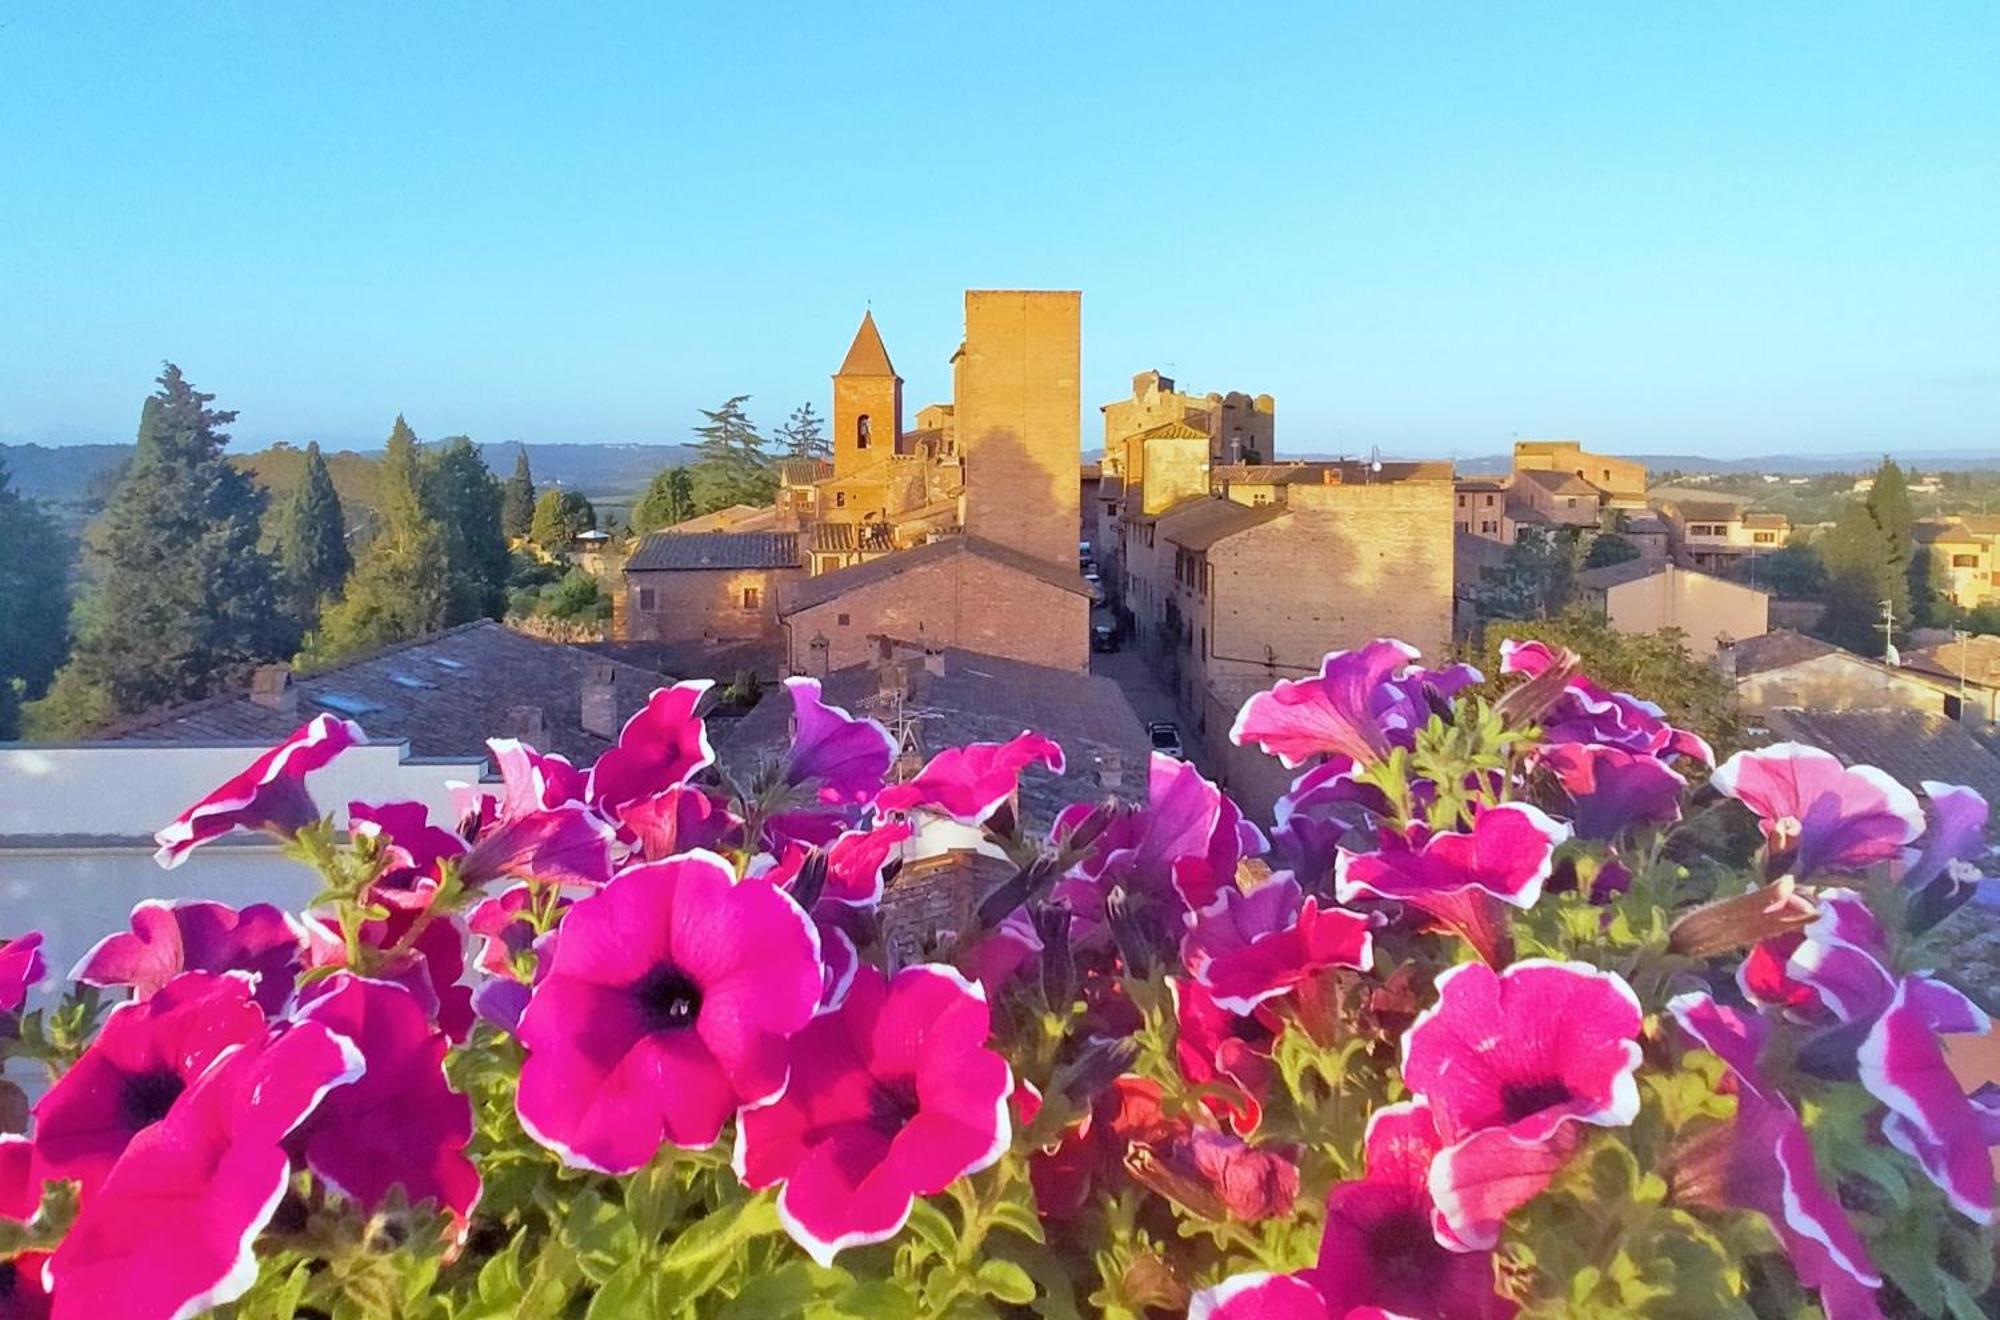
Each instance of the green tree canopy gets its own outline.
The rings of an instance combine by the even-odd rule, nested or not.
[[[363,553],[340,602],[323,613],[319,629],[309,636],[300,660],[309,667],[344,655],[420,636],[443,627],[451,605],[449,560],[445,537],[435,521],[425,488],[426,465],[417,437],[399,413],[388,440],[380,474],[381,526]]]
[[[280,512],[278,555],[292,612],[303,631],[316,625],[323,601],[338,594],[354,564],[347,542],[343,508],[321,450],[316,442],[308,444],[304,468]]]
[[[1882,654],[1881,620],[1884,600],[1895,602],[1899,585],[1906,593],[1908,584],[1893,570],[1887,537],[1864,502],[1850,500],[1819,546],[1827,577],[1825,592],[1826,610],[1818,629],[1821,636],[1841,646],[1868,655]]]
[[[579,534],[593,529],[596,524],[595,511],[589,500],[579,492],[566,490],[548,490],[537,500],[529,538],[537,545],[549,550],[567,547]]]
[[[518,449],[513,473],[504,486],[502,510],[502,527],[504,535],[509,538],[522,538],[529,534],[537,497],[525,444]]]
[[[766,442],[742,409],[750,396],[734,396],[716,410],[702,410],[707,423],[697,428],[696,456],[690,472],[698,512],[707,512],[737,504],[761,505],[769,502],[776,493],[776,478],[764,447]]]
[[[214,396],[194,389],[170,362],[144,405],[134,460],[89,535],[85,564],[90,588],[77,605],[75,652],[52,688],[37,731],[80,730],[108,716],[206,696],[240,681],[255,664],[280,653],[288,630],[276,565],[259,547],[264,496],[254,483],[222,457],[235,412],[208,408]]]
[[[655,474],[631,515],[632,531],[641,535],[659,528],[671,526],[694,516],[693,484],[685,468],[673,467]]]
[[[1523,526],[1501,565],[1487,571],[1482,581],[1473,588],[1471,593],[1481,619],[1547,618],[1561,613],[1576,596],[1576,579],[1582,556],[1576,536],[1565,530]]]
[[[1583,560],[1583,569],[1591,569],[1612,566],[1641,558],[1641,551],[1632,542],[1614,533],[1608,533],[1599,536],[1593,541]]]
[[[464,436],[452,437],[425,452],[423,477],[426,503],[444,541],[448,581],[445,625],[450,626],[484,617],[499,618],[505,613],[509,557],[503,526],[503,490],[487,467],[477,446]]]
[[[69,540],[39,506],[14,490],[4,461],[0,461],[0,546],[6,549],[0,556],[0,741],[19,736],[19,703],[22,698],[39,698],[63,661],[66,642]]]
[[[812,403],[808,401],[795,410],[787,422],[776,429],[775,438],[787,458],[830,458],[832,453],[831,444],[824,432],[824,421],[815,411]]]
[[[1886,598],[1892,602],[1899,635],[1913,623],[1913,597],[1916,592],[1929,589],[1928,565],[1917,563],[1913,533],[1914,517],[1906,479],[1900,467],[1892,458],[1884,457],[1866,501],[1868,510],[1883,537],[1890,576]]]
[[[1810,543],[1796,540],[1762,558],[1755,567],[1758,584],[1782,599],[1818,599],[1825,591],[1827,579],[1826,568],[1818,548]]]

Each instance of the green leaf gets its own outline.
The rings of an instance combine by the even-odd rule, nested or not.
[[[660,1314],[657,1304],[657,1289],[660,1279],[643,1260],[633,1259],[619,1267],[600,1285],[585,1314],[586,1320],[633,1320]]]
[[[993,1226],[1005,1228],[1018,1235],[1038,1244],[1046,1243],[1046,1238],[1041,1220],[1032,1207],[1019,1201],[1009,1200],[990,1207],[990,1218]]]
[[[1027,1305],[1035,1299],[1037,1291],[1033,1281],[1025,1269],[1013,1262],[999,1259],[989,1259],[979,1267],[976,1277],[982,1289],[989,1295],[1003,1302],[1018,1305]]]
[[[834,1296],[817,1300],[808,1306],[803,1313],[805,1320],[914,1320],[919,1315],[918,1302],[903,1286],[891,1280],[879,1280],[853,1286]]]
[[[698,1297],[714,1288],[730,1270],[741,1264],[745,1246],[754,1239],[782,1231],[774,1198],[768,1193],[729,1204],[696,1221],[672,1240],[662,1257],[659,1268],[664,1288],[678,1298]]]
[[[956,1256],[958,1235],[948,1216],[931,1201],[919,1199],[914,1202],[907,1226],[930,1251],[942,1259],[951,1260]]]
[[[560,1241],[574,1253],[577,1266],[585,1278],[601,1286],[622,1266],[640,1255],[637,1238],[632,1222],[621,1206],[608,1202],[594,1190],[586,1190],[576,1197],[559,1230]]]

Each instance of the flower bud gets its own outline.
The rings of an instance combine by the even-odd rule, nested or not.
[[[816,847],[809,851],[790,887],[790,894],[802,909],[810,912],[823,892],[828,872],[828,860],[824,849]]]
[[[1048,1009],[1057,1012],[1065,1010],[1074,999],[1076,988],[1075,966],[1070,944],[1071,911],[1068,903],[1060,899],[1029,907],[1030,919],[1043,947],[1040,961],[1042,990]]]
[[[1743,948],[1805,926],[1818,914],[1809,898],[1796,892],[1794,876],[1786,875],[1769,885],[1698,907],[1677,920],[1669,930],[1668,948],[1675,953],[1704,958]]]

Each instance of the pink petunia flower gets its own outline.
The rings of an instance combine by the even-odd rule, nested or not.
[[[349,802],[347,810],[350,836],[372,842],[382,863],[381,871],[370,887],[370,896],[392,907],[420,909],[428,906],[442,880],[442,865],[462,859],[470,847],[458,834],[430,823],[426,806],[421,802],[406,800],[381,803]]]
[[[567,804],[506,818],[484,831],[463,859],[460,874],[466,887],[477,887],[500,877],[514,877],[542,884],[595,887],[607,882],[612,873],[616,830],[599,814],[579,804]]]
[[[95,1190],[137,1136],[165,1119],[181,1096],[224,1054],[266,1035],[266,1017],[253,1000],[248,976],[187,972],[150,997],[116,1006],[83,1056],[57,1080],[36,1106],[36,1148],[41,1166],[50,1176],[80,1180],[87,1194]]]
[[[130,986],[136,999],[147,999],[184,971],[247,973],[255,978],[255,1000],[267,1014],[281,1013],[291,997],[302,960],[303,932],[291,915],[270,904],[250,904],[239,910],[221,903],[202,900],[144,900],[133,909],[129,930],[105,937],[82,957],[72,975],[74,980],[101,987]]]
[[[1714,754],[1707,742],[1694,733],[1669,725],[1660,706],[1621,692],[1607,690],[1581,674],[1572,674],[1555,704],[1538,719],[1547,745],[1576,743],[1615,746],[1664,758],[1683,756],[1707,766],[1714,763]],[[1557,651],[1544,642],[1507,639],[1501,645],[1502,673],[1537,677],[1559,666]]]
[[[935,811],[968,824],[981,824],[1015,794],[1022,771],[1035,763],[1060,776],[1066,770],[1062,748],[1041,734],[1026,731],[1005,743],[976,743],[942,750],[909,782],[887,786],[877,795],[874,805],[878,811],[907,811],[920,808]]]
[[[1372,942],[1367,918],[1339,908],[1321,909],[1317,897],[1306,898],[1292,877],[1280,873],[1247,894],[1232,887],[1221,890],[1212,905],[1188,916],[1182,950],[1184,965],[1222,1008],[1246,1015],[1263,1002],[1285,994],[1323,972],[1338,967],[1365,969],[1372,964]]]
[[[782,1184],[777,1210],[790,1236],[824,1266],[846,1247],[887,1240],[901,1230],[916,1198],[940,1192],[957,1179],[998,1161],[1012,1139],[1008,1100],[1015,1086],[1006,1060],[987,1047],[991,1019],[984,994],[949,967],[918,964],[888,979],[872,967],[862,968],[842,1006],[818,1017],[791,1041],[793,1083],[776,1102],[741,1114],[734,1165],[744,1184],[756,1190]]]
[[[378,978],[396,982],[412,993],[453,1042],[462,1042],[469,1035],[474,1019],[471,987],[462,983],[465,971],[465,933],[455,915],[431,916],[412,944],[373,971]],[[305,961],[308,968],[347,967],[347,951],[339,921],[308,913],[301,922],[305,935]],[[371,949],[386,953],[399,947],[415,923],[427,917],[420,910],[391,908],[386,919],[362,923],[359,941]],[[326,992],[326,980],[310,982],[300,990],[300,1000],[309,1000]]]
[[[1736,754],[1716,770],[1710,783],[1722,794],[1740,800],[1757,814],[1767,845],[1767,870],[1772,876],[1788,872],[1803,880],[1823,870],[1853,870],[1890,860],[1924,831],[1925,820],[1914,795],[1873,766],[1846,767],[1832,754],[1797,743],[1782,743]]]
[[[618,807],[616,816],[623,831],[636,845],[637,856],[644,861],[659,861],[673,855],[698,849],[715,851],[740,845],[743,819],[735,815],[721,798],[697,785],[680,785]]]
[[[1351,1320],[1351,1313],[1336,1311],[1306,1274],[1276,1274],[1268,1272],[1252,1272],[1232,1276],[1216,1286],[1196,1292],[1189,1301],[1188,1320]]]
[[[1571,800],[1574,830],[1583,838],[1608,840],[1630,830],[1674,822],[1681,818],[1681,795],[1688,784],[1684,777],[1653,755],[1610,746],[1574,743],[1547,745],[1539,754],[1540,763],[1548,767]]]
[[[1889,1143],[1918,1162],[1956,1210],[1983,1226],[1994,1221],[1994,1175],[1989,1148],[2000,1144],[2000,1111],[1967,1094],[1947,1062],[1939,1038],[1943,1035],[1988,1035],[1993,1021],[1961,992],[1943,982],[1911,974],[1900,979],[1890,1003],[1874,1023],[1856,1055],[1861,1084],[1890,1110],[1881,1128]]]
[[[913,827],[902,821],[880,823],[871,828],[844,831],[821,851],[824,862],[824,880],[813,900],[860,908],[873,907],[881,901],[885,883],[885,873],[902,844],[915,834]],[[791,843],[776,857],[763,855],[749,867],[752,874],[760,874],[789,893],[814,850]]]
[[[1199,1087],[1225,1083],[1237,1090],[1235,1097],[1203,1096],[1211,1111],[1241,1136],[1252,1135],[1260,1124],[1263,1101],[1273,1076],[1271,1045],[1283,1023],[1264,1014],[1240,1015],[1220,1005],[1199,981],[1173,976],[1168,982],[1176,1008],[1175,1058],[1182,1076]]]
[[[357,1048],[365,1068],[360,1079],[332,1093],[304,1123],[294,1138],[310,1170],[336,1192],[372,1213],[398,1185],[411,1203],[434,1201],[450,1214],[461,1236],[480,1190],[480,1174],[464,1151],[474,1131],[470,1100],[451,1089],[443,1072],[448,1040],[431,1023],[422,1005],[402,986],[343,974],[334,978],[334,987],[302,1010],[300,1021],[319,1024]]]
[[[588,775],[559,754],[542,753],[522,742],[511,739],[489,739],[487,744],[502,782],[502,794],[497,806],[498,817],[506,819],[589,799]]]
[[[1230,731],[1230,740],[1239,747],[1254,744],[1292,769],[1319,755],[1343,756],[1366,766],[1386,757],[1391,744],[1378,702],[1382,687],[1418,659],[1419,651],[1399,641],[1379,639],[1355,650],[1328,653],[1318,676],[1281,682],[1245,700]]]
[[[1674,1157],[1671,1179],[1676,1198],[1689,1204],[1750,1209],[1764,1216],[1779,1238],[1802,1284],[1817,1290],[1830,1320],[1858,1320],[1881,1315],[1874,1296],[1882,1280],[1837,1198],[1819,1179],[1809,1135],[1791,1103],[1767,1084],[1758,1064],[1770,1031],[1766,1020],[1719,1004],[1703,992],[1691,992],[1669,1001],[1668,1010],[1695,1043],[1717,1055],[1728,1069],[1728,1085],[1737,1094],[1737,1112],[1728,1122],[1700,1135]]]
[[[1437,981],[1438,1002],[1421,1014],[1403,1038],[1404,1084],[1429,1103],[1443,1146],[1428,1177],[1436,1206],[1439,1241],[1477,1250],[1493,1246],[1506,1214],[1541,1193],[1574,1148],[1577,1124],[1624,1127],[1635,1119],[1640,1103],[1635,1079],[1642,1014],[1637,998],[1621,977],[1584,964],[1530,959],[1497,973],[1481,962],[1450,967]]]
[[[259,1268],[252,1245],[284,1196],[292,1169],[283,1142],[332,1089],[359,1078],[363,1064],[353,1045],[319,1025],[308,1023],[244,1044],[213,1065],[176,1101],[166,1118],[141,1132],[96,1189],[85,1197],[76,1220],[48,1263],[56,1320],[94,1320],[109,1316],[140,1320],[191,1316],[238,1298],[256,1282]]]
[[[870,719],[857,719],[842,708],[823,702],[819,680],[805,677],[791,677],[783,680],[794,705],[794,735],[785,763],[785,783],[792,787],[815,786],[819,801],[828,805],[861,804],[873,799],[882,788],[896,752],[895,740],[880,723]]]
[[[1400,901],[1419,909],[1465,936],[1488,962],[1501,962],[1507,935],[1498,908],[1502,904],[1524,909],[1534,906],[1552,872],[1554,850],[1569,838],[1569,827],[1526,803],[1508,803],[1482,808],[1467,832],[1440,832],[1423,838],[1414,845],[1403,835],[1385,831],[1380,850],[1364,854],[1340,849],[1335,866],[1335,894],[1343,904],[1370,897]]]
[[[547,973],[536,987],[517,1034],[527,1051],[516,1107],[528,1133],[574,1166],[624,1174],[647,1163],[665,1140],[686,1149],[709,1146],[738,1107],[767,1104],[785,1088],[790,1059],[785,1042],[811,1019],[823,989],[817,937],[807,914],[766,879],[737,877],[721,857],[701,852],[629,868],[569,909],[557,934]]]
[[[614,746],[602,754],[588,774],[587,797],[591,804],[606,812],[688,781],[694,774],[712,764],[715,759],[704,722],[696,712],[713,681],[688,680],[653,692],[645,705],[625,723]]]
[[[46,961],[42,951],[43,935],[39,932],[31,932],[0,945],[0,1013],[13,1013],[19,1011],[25,1003],[28,992],[46,976]]]
[[[350,747],[367,742],[365,736],[355,723],[324,714],[314,718],[155,834],[158,864],[169,869],[178,866],[195,847],[238,830],[263,830],[287,838],[318,819],[318,810],[304,788],[304,779]]]

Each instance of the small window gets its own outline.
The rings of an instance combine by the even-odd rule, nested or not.
[[[1974,554],[1953,554],[1952,559],[1952,566],[1962,568],[1976,568],[1978,564],[1978,556]]]
[[[835,491],[835,507],[843,509],[846,505],[846,492],[842,491]]]
[[[641,587],[638,593],[638,604],[641,611],[650,612],[656,610],[656,593],[654,588],[648,587]]]
[[[850,625],[850,614],[845,612],[837,614],[837,626],[846,627]]]
[[[741,588],[741,608],[746,611],[755,611],[761,607],[762,593],[760,588],[752,586]]]
[[[869,448],[871,437],[871,421],[869,416],[864,414],[857,418],[856,427],[856,449],[865,450]]]

